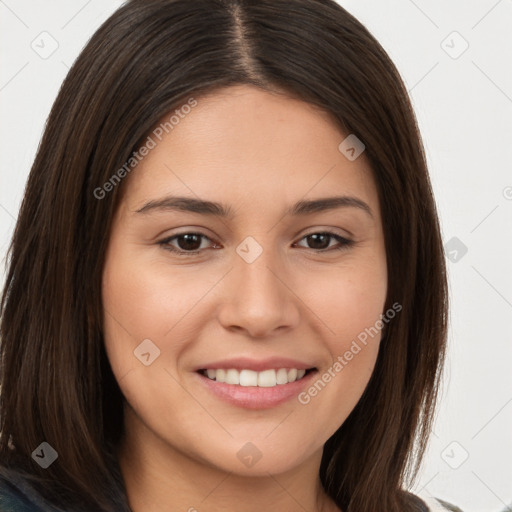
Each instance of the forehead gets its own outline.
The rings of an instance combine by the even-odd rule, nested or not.
[[[356,195],[376,208],[377,195],[370,165],[364,154],[351,162],[337,148],[348,134],[344,134],[329,114],[305,102],[282,95],[270,93],[251,86],[233,86],[197,99],[197,105],[190,109],[184,109],[169,122],[172,112],[161,118],[150,135],[155,145],[131,173],[126,194],[128,202],[135,207],[145,200],[169,193],[212,198],[227,204],[258,204],[265,199],[268,205],[295,202],[298,198],[337,194]]]

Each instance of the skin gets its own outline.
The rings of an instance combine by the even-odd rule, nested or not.
[[[302,101],[239,84],[198,99],[198,105],[168,133],[125,180],[122,200],[114,218],[103,275],[103,293],[105,341],[111,367],[126,399],[125,414],[126,433],[119,447],[120,463],[133,512],[186,511],[339,511],[323,491],[318,475],[324,442],[339,428],[360,399],[374,368],[381,335],[375,337],[305,406],[295,398],[270,409],[251,410],[224,402],[201,384],[194,368],[212,360],[241,356],[262,359],[276,355],[311,362],[322,376],[365,328],[373,326],[384,312],[387,284],[386,255],[376,186],[365,154],[350,162],[337,148],[345,136],[330,115]],[[220,202],[234,210],[231,219],[175,210],[136,212],[146,203],[171,194]],[[355,196],[369,205],[373,216],[356,207],[343,207],[296,217],[283,214],[295,202],[340,195]],[[177,256],[158,243],[174,235],[199,232],[205,235],[192,248],[177,237],[167,244],[181,251],[199,249],[198,255]],[[249,235],[262,247],[262,254],[250,264],[238,255],[235,248]],[[133,355],[143,339],[151,339],[161,354],[147,367]],[[236,453],[249,441],[261,452],[261,459],[250,468],[241,463]],[[327,231],[355,241],[354,245],[338,251],[339,243],[333,236],[316,242],[306,235]]]

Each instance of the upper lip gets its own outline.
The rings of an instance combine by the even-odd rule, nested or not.
[[[314,364],[307,363],[297,360],[288,358],[274,357],[260,360],[244,357],[237,358],[234,358],[214,361],[202,364],[196,368],[196,371],[208,369],[235,369],[239,370],[247,369],[255,371],[263,371],[271,369],[289,368],[302,369],[307,370],[315,367]]]

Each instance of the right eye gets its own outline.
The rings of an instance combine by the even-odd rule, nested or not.
[[[181,256],[190,255],[192,256],[200,254],[205,248],[201,248],[202,238],[211,241],[209,237],[201,233],[193,232],[186,232],[168,237],[158,242],[164,249],[177,254]],[[171,244],[175,241],[176,245]]]

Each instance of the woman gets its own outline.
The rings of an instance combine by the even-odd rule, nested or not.
[[[446,342],[447,290],[441,235],[420,136],[404,84],[385,51],[359,22],[332,0],[261,1],[225,0],[131,0],[100,27],[74,64],[55,102],[32,169],[10,251],[10,264],[1,308],[0,445],[4,510],[124,511],[205,510],[411,511],[444,509],[441,500],[427,504],[405,490],[418,469],[430,431]]]

